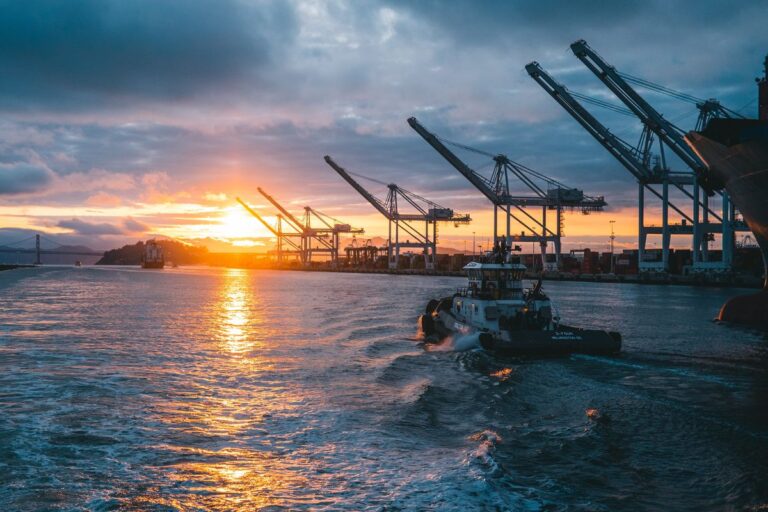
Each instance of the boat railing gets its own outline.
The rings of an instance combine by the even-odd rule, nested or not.
[[[510,289],[500,290],[496,288],[480,288],[462,287],[456,289],[456,296],[463,297],[470,297],[485,300],[494,300],[516,298],[520,294],[521,290]]]

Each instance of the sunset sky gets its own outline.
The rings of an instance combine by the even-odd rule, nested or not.
[[[155,1],[3,1],[0,32],[0,245],[24,237],[29,231],[42,231],[60,242],[105,249],[157,235],[260,246],[268,233],[234,201],[239,195],[272,219],[273,211],[255,190],[259,185],[299,214],[305,204],[367,230],[365,237],[386,236],[386,221],[322,161],[327,153],[349,170],[402,186],[476,219],[469,227],[440,227],[441,244],[458,248],[473,236],[491,236],[490,209],[484,198],[405,123],[410,115],[441,136],[508,157],[593,195],[604,195],[609,206],[605,213],[566,215],[567,244],[604,249],[613,219],[621,245],[633,245],[637,230],[634,203],[636,188],[631,176],[528,77],[523,66],[534,59],[572,90],[613,102],[614,98],[571,52],[568,45],[582,37],[617,69],[699,97],[716,97],[733,109],[753,117],[757,108],[755,83],[768,49],[768,3],[761,1],[729,2],[475,1]],[[689,130],[697,115],[694,105],[640,90],[667,118]],[[612,131],[634,143],[641,127],[633,118],[589,107]],[[481,172],[490,173],[486,158],[459,153]],[[386,196],[385,186],[363,181],[375,195]]]

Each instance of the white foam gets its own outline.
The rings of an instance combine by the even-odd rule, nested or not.
[[[439,343],[430,346],[430,351],[454,351],[461,352],[466,351],[480,347],[479,337],[479,333],[471,333],[471,334],[451,336],[447,337]]]

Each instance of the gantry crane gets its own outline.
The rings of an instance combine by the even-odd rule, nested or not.
[[[349,234],[353,235],[365,233],[363,228],[355,228],[348,224],[308,206],[305,207],[304,225],[307,235],[308,242],[306,247],[308,252],[307,256],[309,261],[311,261],[313,252],[331,252],[331,261],[333,266],[337,266],[339,261],[340,239],[340,234]],[[312,222],[313,218],[319,221],[326,227],[322,228],[312,228]],[[312,238],[319,240],[319,247],[315,248],[311,243]],[[329,245],[325,239],[329,234],[331,238]]]
[[[304,207],[304,219],[300,220],[262,189],[258,186],[257,190],[280,212],[277,216],[277,227],[273,227],[261,216],[239,198],[236,199],[277,238],[277,262],[282,262],[286,253],[297,254],[303,266],[311,265],[313,253],[325,253],[329,255],[332,267],[338,264],[340,240],[340,235],[345,233],[354,234],[364,233],[363,229],[353,227],[308,206]],[[325,227],[312,227],[313,218],[320,221]],[[283,223],[292,231],[283,231]],[[285,246],[289,248],[286,252]]]
[[[653,134],[659,138],[659,156],[662,169],[666,168],[664,146],[668,147],[693,172],[695,179],[691,182],[693,193],[685,189],[682,182],[675,185],[693,202],[692,215],[688,219],[692,220],[693,250],[693,269],[727,269],[731,265],[735,230],[743,230],[747,227],[735,220],[735,210],[726,192],[717,192],[722,198],[720,216],[709,207],[709,195],[722,188],[721,184],[713,182],[703,163],[683,139],[685,132],[666,119],[629,85],[629,81],[661,91],[670,90],[647,81],[620,73],[610,65],[582,39],[572,44],[571,49],[576,56],[643,123],[645,144],[644,153],[649,155]],[[704,125],[710,118],[720,116],[732,117],[740,115],[721,106],[716,99],[697,101],[700,113],[697,125]],[[719,230],[722,237],[723,259],[716,263],[708,262],[708,242],[712,233]],[[669,228],[666,236],[662,235],[663,253],[669,253]],[[668,210],[668,196],[662,199],[663,212]],[[717,220],[718,224],[709,222],[710,215]],[[668,268],[664,261],[664,270]]]
[[[653,167],[651,163],[649,139],[653,139],[650,132],[644,131],[638,146],[634,147],[611,132],[580,104],[573,94],[553,78],[536,61],[526,65],[526,72],[602,145],[636,178],[639,185],[638,192],[638,246],[640,267],[646,270],[653,269],[668,269],[670,238],[673,234],[689,235],[694,233],[695,224],[690,216],[669,200],[669,185],[673,184],[678,187],[694,184],[694,176],[689,172],[673,172],[658,162]],[[644,194],[647,190],[662,201],[662,227],[645,226],[645,199]],[[648,234],[657,234],[662,236],[662,260],[659,265],[643,261]],[[678,213],[689,224],[669,225],[669,207]],[[652,185],[662,185],[661,193]]]
[[[357,266],[366,266],[374,264],[377,259],[379,248],[373,245],[372,239],[367,239],[361,242],[354,235],[349,245],[345,249],[347,263]]]
[[[297,255],[303,264],[305,255],[301,243],[296,243],[294,239],[297,238],[301,239],[302,233],[297,231],[289,232],[283,231],[283,220],[282,215],[277,215],[277,225],[275,228],[241,199],[237,196],[236,200],[253,216],[273,234],[276,238],[276,253],[278,265],[282,263],[286,254],[292,254]]]
[[[422,250],[426,269],[432,270],[436,269],[437,235],[437,222],[449,222],[456,225],[469,223],[471,220],[469,215],[456,214],[452,209],[442,206],[419,195],[404,189],[393,183],[388,184],[357,174],[356,176],[387,186],[388,190],[387,198],[383,201],[373,195],[356,181],[348,171],[336,164],[330,156],[324,156],[326,163],[332,168],[388,220],[388,241],[387,248],[389,269],[396,269],[399,265],[400,248],[418,248]],[[402,200],[418,213],[400,213],[398,200]],[[414,241],[408,239],[404,242],[400,240],[400,230],[407,236],[413,237]],[[425,226],[423,231],[416,225],[421,223]],[[394,241],[391,235],[394,227]]]
[[[365,232],[360,228],[352,228],[350,224],[343,223],[308,206],[303,207],[305,212],[303,222],[299,220],[270,195],[258,186],[259,193],[266,199],[283,215],[292,229],[301,234],[301,244],[302,262],[306,265],[311,265],[313,253],[325,253],[329,255],[332,267],[338,264],[340,237],[341,233],[358,234]],[[326,227],[312,227],[313,218],[318,220]]]
[[[419,123],[416,118],[412,117],[408,119],[408,124],[457,170],[473,184],[493,205],[493,235],[495,244],[499,237],[498,220],[500,212],[504,215],[506,222],[505,237],[517,241],[538,243],[541,251],[542,269],[546,268],[546,255],[548,243],[554,243],[556,266],[560,268],[561,241],[564,209],[580,209],[584,213],[602,210],[606,204],[603,196],[595,197],[586,196],[582,190],[569,187],[560,182],[510,159],[502,154],[495,155],[466,146],[442,140]],[[449,149],[444,142],[481,154],[492,159],[495,164],[491,177],[487,178],[471,168]],[[510,189],[510,182],[518,181],[534,195],[513,194]],[[547,210],[556,210],[556,226],[554,231],[547,225]],[[512,236],[512,220],[531,233]],[[528,212],[528,208],[541,208],[540,219]]]

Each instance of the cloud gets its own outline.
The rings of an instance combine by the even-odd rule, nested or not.
[[[54,175],[52,171],[46,166],[42,164],[26,162],[18,162],[7,164],[0,164],[0,195],[11,195],[37,192],[45,189],[52,182]]]
[[[122,224],[126,231],[130,233],[144,233],[150,230],[149,226],[134,219],[130,217],[124,219]]]
[[[77,218],[73,218],[70,220],[62,220],[57,223],[57,227],[68,229],[80,235],[91,235],[95,236],[106,235],[120,235],[125,234],[125,231],[119,227],[115,225],[107,223],[92,223],[81,220]]]
[[[111,215],[106,208],[120,205],[120,217],[109,217],[113,229],[129,230],[119,218],[129,213],[159,229],[193,222],[171,211],[161,220],[138,211],[147,204],[195,203],[209,207],[231,204],[235,196],[258,201],[257,184],[288,204],[309,205],[341,217],[371,214],[372,208],[321,160],[328,153],[350,170],[392,182],[452,208],[475,213],[489,207],[483,197],[407,126],[405,119],[413,114],[436,134],[492,153],[503,152],[515,160],[593,195],[604,194],[611,208],[633,205],[637,188],[631,177],[606,151],[529,78],[522,67],[534,59],[571,89],[615,101],[608,91],[572,54],[567,45],[582,36],[617,69],[702,97],[716,96],[733,109],[746,105],[745,115],[754,112],[755,83],[768,43],[768,4],[762,1],[681,3],[656,0],[628,2],[531,0],[512,2],[366,0],[220,1],[214,0],[21,2],[0,1],[0,65],[6,72],[0,84],[0,163],[40,162],[54,174],[52,183],[37,187],[0,176],[3,204],[105,208],[96,215]],[[696,114],[694,106],[641,90],[641,94],[684,129],[692,127]],[[634,144],[639,134],[638,121],[589,107],[610,130]],[[487,158],[461,153],[468,163],[488,177]],[[57,215],[56,219],[91,215],[79,210]],[[373,193],[384,197],[387,188],[367,182]],[[11,197],[3,187],[35,191]],[[682,167],[668,154],[673,170]]]
[[[203,197],[207,201],[218,203],[221,203],[229,200],[228,196],[224,193],[220,193],[206,192]]]
[[[291,7],[279,1],[264,1],[254,5],[234,0],[152,1],[86,0],[27,2],[4,0],[0,2],[0,66],[4,71],[4,78],[0,86],[0,105],[5,108],[27,110],[34,105],[42,105],[54,110],[117,106],[140,98],[173,101],[201,94],[242,81],[259,82],[260,72],[266,70],[295,29]]]
[[[90,206],[103,207],[113,207],[121,205],[123,201],[120,197],[116,195],[103,192],[99,192],[95,194],[90,196],[86,199],[85,203]]]

